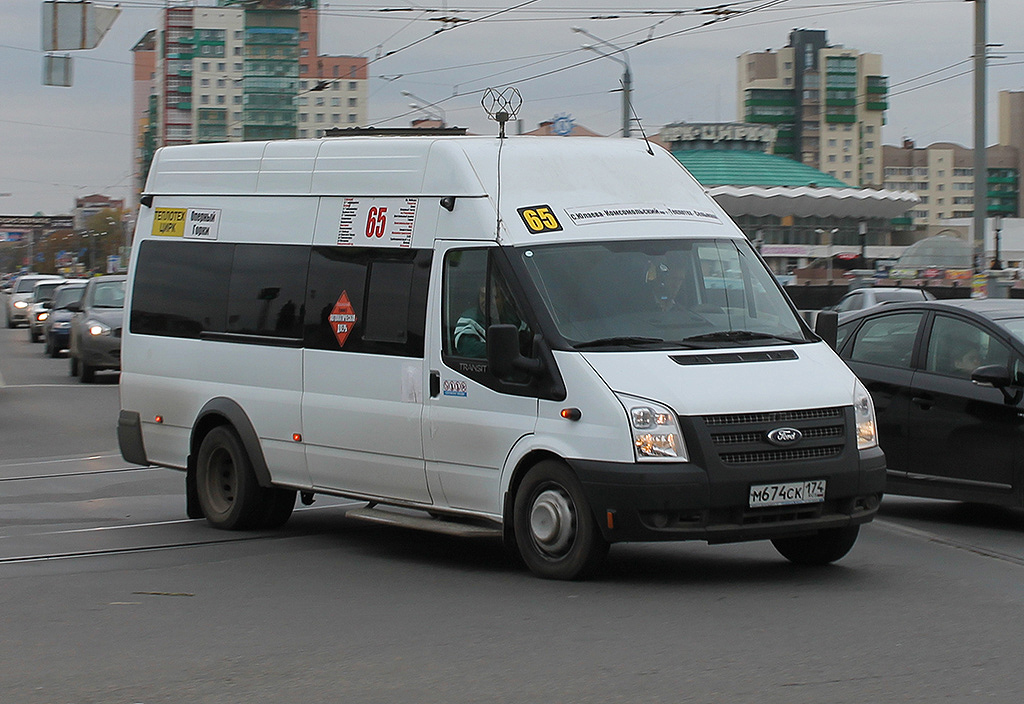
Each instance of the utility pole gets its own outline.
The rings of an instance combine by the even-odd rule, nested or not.
[[[976,263],[976,271],[985,269],[985,228],[987,212],[987,165],[986,142],[986,88],[987,42],[986,30],[987,18],[987,0],[966,0],[975,3],[974,32],[974,163],[973,230],[973,246]]]
[[[628,58],[628,54],[625,49],[603,39],[580,27],[572,27],[571,31],[582,34],[599,43],[612,49],[612,53],[606,53],[591,45],[586,45],[582,47],[619,63],[623,66],[623,73],[621,81],[623,93],[622,104],[622,129],[623,137],[627,138],[631,136],[631,100],[632,82],[631,71]],[[622,54],[622,59],[614,54]]]

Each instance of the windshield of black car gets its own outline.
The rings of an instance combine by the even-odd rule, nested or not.
[[[562,337],[582,349],[618,348],[641,349],[728,347],[785,344],[809,341],[783,294],[746,239],[675,239],[575,243],[528,247],[517,251]]]

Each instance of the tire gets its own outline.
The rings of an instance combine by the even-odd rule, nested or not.
[[[196,473],[196,485],[200,507],[208,523],[215,528],[226,530],[239,530],[257,527],[267,514],[267,504],[263,490],[259,486],[248,455],[234,430],[227,426],[218,426],[210,431],[203,440],[197,456]]]
[[[814,535],[773,539],[772,543],[778,552],[788,560],[798,565],[820,566],[834,562],[845,556],[852,548],[858,536],[859,526],[823,530]]]
[[[96,368],[84,362],[79,363],[81,375],[79,380],[83,383],[94,383]]]
[[[540,577],[551,579],[572,580],[584,578],[592,574],[605,558],[609,546],[600,532],[575,474],[564,463],[546,459],[530,469],[524,478],[516,494],[513,511],[514,533],[520,556],[530,570]]]
[[[38,343],[40,338],[39,333],[30,328],[29,331],[29,335],[31,343]]]
[[[78,358],[72,355],[69,351],[69,375],[73,377],[78,377],[80,373],[79,363]]]
[[[295,506],[297,492],[293,490],[272,488],[263,490],[264,511],[258,523],[258,527],[271,530],[282,527],[289,519]]]
[[[48,338],[47,341],[48,349],[47,351],[50,357],[55,358],[60,358],[60,348],[54,344],[51,338]]]

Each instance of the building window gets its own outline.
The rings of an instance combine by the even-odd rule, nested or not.
[[[340,98],[331,98],[331,106],[340,106],[341,102]]]
[[[318,123],[323,123],[325,117],[323,113],[317,113],[315,117],[315,121]]]
[[[873,173],[866,173],[865,175],[865,179],[867,183],[871,183],[874,181],[874,177]]]
[[[210,95],[204,94],[200,96],[200,103],[203,104],[209,104],[209,99]]]
[[[202,62],[200,66],[201,66],[201,71],[209,71],[210,69],[210,63],[208,62]]]
[[[233,112],[232,115],[232,119],[236,121],[239,121],[243,119],[243,113],[241,112]]]
[[[308,113],[300,113],[299,116],[299,121],[302,122],[307,122],[309,117]]]
[[[210,84],[210,79],[208,78],[204,78],[200,80],[200,86],[203,87],[208,87]]]
[[[243,47],[241,46],[235,46],[233,50],[233,55],[236,56],[242,56],[243,54]]]
[[[309,33],[307,32],[301,32],[299,36],[299,41],[301,42],[305,42],[309,41]]]
[[[244,31],[242,30],[235,30],[234,33],[234,39],[239,40],[245,39],[244,38]]]
[[[226,80],[222,78],[217,80],[217,87],[221,87],[222,88],[226,86]]]
[[[357,121],[357,115],[353,114],[348,114],[348,122],[351,123],[356,123]]]
[[[349,81],[351,82],[348,82],[348,89],[349,91],[353,91],[357,90],[357,83],[353,81]]]
[[[846,179],[848,179],[852,178],[852,172],[850,171],[844,171],[844,176],[842,176]]]
[[[332,113],[331,118],[332,124],[336,124],[340,122],[340,114],[338,113]]]
[[[302,129],[303,130],[299,130],[299,137],[304,138],[308,137],[308,130]]]
[[[348,98],[348,106],[351,107],[356,107],[357,105],[357,98]]]
[[[216,104],[221,105],[225,104],[225,96],[221,94],[216,96]]]
[[[304,75],[309,73],[309,68],[307,64],[300,64],[299,71],[300,75]]]
[[[308,87],[308,81],[300,81],[300,89],[305,91]]]
[[[837,145],[837,140],[835,139],[828,139],[828,146],[831,147],[836,147]]]
[[[844,155],[843,160],[844,163],[852,163],[852,155]]]
[[[217,70],[218,72],[222,72],[226,71],[226,63],[224,62],[218,62],[217,66]]]
[[[237,62],[233,64],[233,70],[237,72],[241,72],[244,68],[244,64],[241,62]]]
[[[868,149],[873,149],[874,147],[874,142],[872,141],[869,141],[865,142],[865,148]]]
[[[828,163],[832,163],[836,162],[836,155],[832,154],[829,154],[827,158]]]
[[[309,50],[306,48],[302,48],[300,51],[300,56],[305,57],[309,56]]]
[[[325,104],[325,100],[323,97],[317,96],[315,99],[315,105],[318,106],[322,106]]]
[[[233,97],[233,104],[239,105],[242,104],[242,96],[240,95],[236,95],[234,96]]]
[[[865,126],[865,132],[869,134],[875,133],[874,132],[874,126],[870,125]]]

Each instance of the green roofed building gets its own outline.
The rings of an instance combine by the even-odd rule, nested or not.
[[[778,136],[775,127],[747,123],[677,124],[667,125],[656,137],[708,191],[753,241],[774,271],[780,275],[831,258],[840,264],[832,269],[864,268],[876,259],[896,259],[912,241],[910,233],[894,230],[891,222],[918,203],[918,197],[911,193],[856,187],[803,163],[770,153]]]

